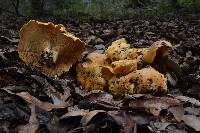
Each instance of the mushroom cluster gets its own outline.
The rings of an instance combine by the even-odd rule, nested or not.
[[[95,53],[90,53],[86,58],[86,62],[78,64],[77,69],[77,79],[82,86],[88,91],[95,90],[103,90],[107,88],[109,92],[116,96],[124,96],[125,94],[142,93],[154,93],[159,92],[163,93],[167,92],[167,81],[166,77],[151,66],[155,59],[163,59],[167,58],[168,54],[168,49],[172,47],[171,43],[167,41],[163,40],[157,41],[153,43],[150,47],[146,48],[134,48],[129,44],[127,42],[124,37],[113,42],[112,43],[103,54]],[[138,63],[143,63],[148,64],[147,66],[142,68],[138,67]]]

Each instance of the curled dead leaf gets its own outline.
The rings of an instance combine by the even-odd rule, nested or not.
[[[64,108],[68,106],[70,105],[68,104],[70,103],[66,102],[63,104],[55,105],[51,103],[47,102],[43,102],[36,98],[32,96],[27,92],[19,92],[21,93],[16,93],[16,95],[20,97],[26,101],[27,102],[34,105],[39,107],[47,111],[51,111],[53,109]]]
[[[29,106],[31,110],[31,114],[29,119],[29,123],[23,126],[20,126],[18,130],[19,133],[28,133],[26,132],[31,133],[35,133],[39,126],[39,123],[36,117],[35,106],[36,105],[30,104]]]
[[[131,101],[129,104],[130,107],[133,108],[133,109],[138,107],[141,108],[141,107],[146,109],[155,116],[159,116],[160,112],[164,109],[169,109],[167,108],[175,106],[180,105],[180,101],[176,99],[173,97],[166,97],[168,96],[160,97],[156,97],[148,95],[145,95],[145,98],[141,101],[139,100],[135,101]]]
[[[105,111],[101,110],[94,110],[92,111],[91,111],[85,115],[83,117],[81,120],[81,122],[83,126],[87,126],[87,124],[91,121],[93,117],[101,113],[107,113]]]
[[[20,39],[18,47],[18,52],[20,57],[25,63],[30,64],[34,67],[39,69],[43,72],[51,76],[60,75],[65,71],[68,71],[69,69],[76,60],[80,57],[85,45],[84,44],[81,40],[65,30],[65,27],[61,24],[56,25],[50,22],[46,23],[41,22],[33,20],[31,20],[21,28],[20,33]]]

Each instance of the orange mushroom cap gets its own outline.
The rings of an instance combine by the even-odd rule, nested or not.
[[[81,40],[65,30],[65,27],[61,24],[57,24],[57,25],[50,22],[46,23],[41,22],[33,20],[30,20],[27,24],[23,25],[23,26],[20,31],[20,39],[18,47],[18,52],[20,57],[24,62],[33,66],[33,67],[38,69],[50,76],[60,75],[64,72],[69,70],[73,63],[77,61],[80,57],[83,50],[84,50],[85,44]]]

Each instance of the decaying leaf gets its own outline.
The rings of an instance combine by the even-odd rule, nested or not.
[[[185,114],[184,108],[181,106],[177,106],[179,107],[171,107],[169,110],[174,116],[177,121],[179,122],[183,121],[184,123],[190,127],[191,127],[197,131],[200,131],[200,125],[199,127],[200,123],[200,117],[198,116]]]
[[[93,117],[100,113],[107,113],[105,111],[101,110],[94,110],[92,111],[91,111],[85,115],[83,117],[81,120],[82,125],[85,126],[91,121]]]
[[[29,123],[23,126],[20,126],[18,130],[19,133],[35,133],[39,126],[39,123],[36,117],[35,106],[36,105],[30,104],[31,114],[29,119]]]
[[[60,117],[60,119],[66,119],[70,117],[81,117],[85,115],[90,111],[86,110],[80,109],[82,110],[77,110],[69,112]]]
[[[41,22],[33,20],[31,20],[21,28],[20,33],[20,39],[18,47],[18,52],[20,57],[25,63],[30,64],[34,67],[39,69],[43,72],[51,76],[60,75],[65,71],[68,71],[69,69],[75,61],[79,58],[80,58],[82,52],[84,48],[84,44],[81,40],[65,30],[65,27],[61,24],[56,25],[50,22],[46,23]]]
[[[117,125],[121,125],[122,127],[121,133],[122,132],[129,133],[133,133],[137,132],[136,129],[136,125],[133,120],[130,113],[125,111],[111,111],[107,113],[119,124]]]
[[[141,101],[131,101],[129,104],[130,107],[133,108],[133,109],[138,107],[141,108],[141,107],[146,109],[155,116],[158,116],[163,109],[169,109],[167,108],[175,106],[180,105],[180,101],[176,99],[173,97],[166,97],[168,96],[160,97],[154,97],[146,95],[144,99]]]
[[[32,96],[27,92],[19,92],[21,93],[16,93],[16,95],[20,97],[26,101],[27,102],[31,104],[35,104],[34,105],[39,107],[47,111],[51,111],[53,109],[64,108],[70,105],[69,104],[68,102],[67,102],[63,104],[55,105],[51,103],[45,102],[43,102],[36,98]]]
[[[152,63],[156,57],[161,58],[163,58],[167,56],[168,54],[168,49],[172,47],[171,43],[167,41],[163,40],[159,40],[161,41],[157,41],[155,42],[148,48],[143,52],[142,60],[147,63]]]

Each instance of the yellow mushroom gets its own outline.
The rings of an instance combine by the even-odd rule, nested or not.
[[[31,20],[21,28],[20,33],[20,39],[18,47],[18,52],[20,57],[24,62],[33,66],[33,67],[38,69],[50,76],[60,75],[64,72],[69,70],[69,69],[75,61],[80,58],[81,54],[83,51],[85,45],[80,39],[76,37],[72,34],[66,31],[64,26],[60,24],[56,25],[50,22],[46,23],[41,22],[33,20]]]
[[[126,93],[131,94],[135,93],[134,92],[135,87],[133,83],[130,82],[132,77],[129,75],[125,75],[127,76],[123,76],[119,77],[115,76],[110,79],[108,83],[109,87],[109,92],[113,94],[114,96],[118,96],[121,97],[125,95]]]
[[[135,60],[130,60],[124,59],[126,60],[121,60],[112,62],[111,65],[113,69],[114,74],[121,75],[126,75],[131,72],[134,71],[138,70],[137,69],[137,61]]]
[[[87,60],[87,61],[99,64],[100,65],[105,65],[109,63],[110,62],[107,56],[104,54],[92,52],[93,53],[88,54],[86,58]]]
[[[102,66],[99,66],[101,65],[95,63],[91,63],[85,62],[86,63],[82,63],[78,64],[77,69],[77,79],[82,86],[88,91],[95,90],[103,90],[103,89],[106,85],[106,80],[102,77],[102,73],[101,72]]]
[[[163,40],[158,41],[154,42],[151,46],[143,51],[143,55],[142,60],[147,63],[152,63],[156,57],[161,58],[167,57],[168,53],[168,49],[172,47],[171,43],[167,41]]]
[[[135,87],[136,93],[146,93],[150,92],[152,93],[159,92],[163,93],[167,92],[167,78],[162,74],[157,71],[153,68],[151,67],[147,67],[149,68],[144,68],[140,70],[138,70],[133,73],[132,74],[132,79],[134,83]]]
[[[167,80],[164,76],[164,75],[160,73],[153,68],[151,67],[147,67],[149,68],[144,68],[128,74],[129,75],[118,77],[116,77],[116,76],[110,79],[108,83],[109,87],[109,91],[113,94],[118,96],[122,96],[126,93],[130,94],[137,93],[154,93],[159,92],[163,93],[167,92]]]
[[[105,53],[111,61],[116,61],[126,59],[135,59],[137,55],[136,53],[136,49],[132,48],[131,50],[130,46],[131,48],[130,44],[128,44],[126,40],[124,39],[126,38],[122,38],[117,40],[113,42],[112,42],[111,46],[109,46],[107,50],[106,49]]]

